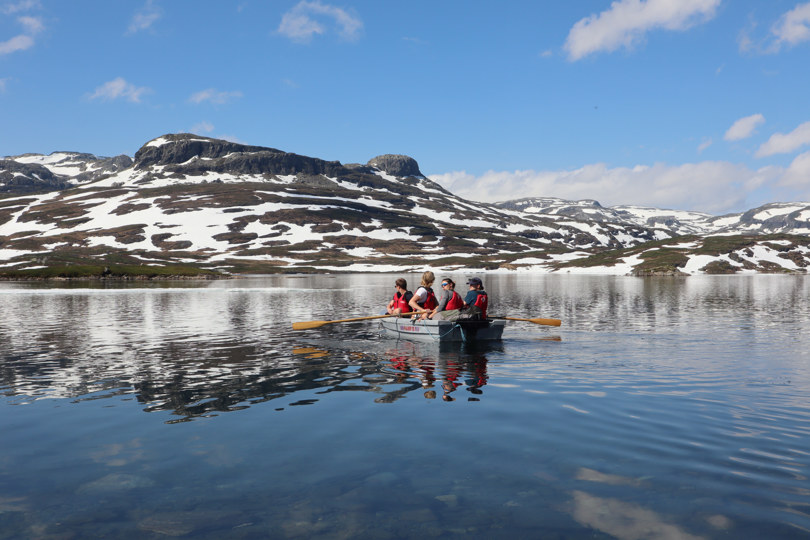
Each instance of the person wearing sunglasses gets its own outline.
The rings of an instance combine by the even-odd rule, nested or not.
[[[387,314],[397,315],[411,311],[410,310],[409,303],[413,296],[412,292],[407,290],[407,281],[403,278],[398,278],[395,283],[395,287],[396,291],[392,299],[387,306]]]
[[[457,315],[458,311],[463,305],[463,301],[458,293],[455,292],[455,282],[449,278],[443,278],[441,281],[441,293],[437,307],[426,316],[436,320],[453,320],[453,316]]]

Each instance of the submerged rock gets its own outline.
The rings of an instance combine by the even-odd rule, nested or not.
[[[123,491],[140,488],[147,488],[155,485],[154,481],[146,477],[128,474],[109,474],[99,479],[85,484],[78,488],[77,493],[81,494]]]
[[[219,529],[232,528],[238,524],[241,514],[237,512],[202,510],[163,512],[151,515],[139,521],[137,525],[140,529],[174,537],[183,536],[202,529]]]

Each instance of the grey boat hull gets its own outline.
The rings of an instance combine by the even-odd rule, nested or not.
[[[418,341],[431,342],[465,342],[494,341],[501,340],[505,324],[504,320],[472,321],[454,321],[414,320],[407,318],[397,318],[393,317],[380,320],[381,328],[384,334],[393,337]]]

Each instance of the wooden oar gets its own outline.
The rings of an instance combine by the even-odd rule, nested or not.
[[[321,320],[297,322],[292,323],[293,330],[304,330],[318,328],[327,324],[361,321],[375,319],[399,316],[413,315],[418,312],[408,312],[397,315],[390,314],[364,317],[353,318],[338,320],[325,321]]]
[[[558,319],[542,318],[526,318],[504,317],[493,316],[488,318],[495,319],[499,319],[517,321],[522,321],[529,322],[540,325],[556,326],[560,326],[562,321]]]

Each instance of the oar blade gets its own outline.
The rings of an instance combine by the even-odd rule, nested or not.
[[[528,319],[531,322],[535,324],[551,326],[560,326],[562,321],[558,319],[538,318]]]
[[[305,321],[301,322],[293,322],[292,324],[293,330],[304,330],[318,328],[328,323],[330,321]]]

